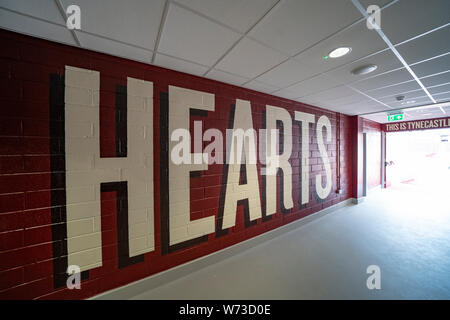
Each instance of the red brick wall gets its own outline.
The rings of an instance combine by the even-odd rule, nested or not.
[[[352,119],[341,114],[340,137],[340,184],[343,194],[336,194],[336,113],[265,94],[178,72],[20,35],[2,30],[0,36],[2,47],[0,51],[0,241],[0,299],[36,299],[86,298],[162,271],[245,240],[308,215],[352,197],[352,160],[353,142]],[[262,113],[267,103],[287,109],[292,117],[295,110],[314,114],[316,119],[325,114],[332,123],[332,141],[326,146],[332,169],[333,186],[328,198],[319,202],[313,195],[316,174],[324,172],[313,127],[311,128],[310,161],[310,202],[303,208],[299,208],[300,128],[293,124],[293,151],[290,161],[292,166],[294,207],[287,213],[281,213],[279,202],[277,213],[268,221],[257,220],[255,225],[245,227],[242,206],[238,207],[236,223],[224,237],[208,234],[208,241],[165,254],[161,252],[160,158],[162,153],[160,149],[160,92],[168,92],[169,85],[207,92],[215,93],[215,111],[200,119],[204,121],[204,127],[214,127],[223,130],[228,126],[230,105],[238,99],[250,100],[255,128],[262,128]],[[114,151],[113,117],[107,108],[115,103],[114,88],[118,85],[126,85],[127,77],[152,81],[154,85],[154,200],[155,250],[145,254],[145,260],[119,270],[117,248],[116,192],[103,192],[101,198],[102,266],[89,270],[88,276],[82,282],[80,291],[54,286],[55,267],[66,255],[61,233],[64,228],[64,220],[52,204],[60,195],[63,172],[51,170],[50,163],[64,162],[64,151],[60,144],[64,136],[50,138],[50,127],[64,124],[58,115],[49,113],[49,84],[50,74],[64,75],[66,65],[99,71],[101,75],[100,95],[101,150],[103,157]],[[212,165],[199,177],[191,179],[191,219],[218,214],[220,187],[223,183],[222,165]]]

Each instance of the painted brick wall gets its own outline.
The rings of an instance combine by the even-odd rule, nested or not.
[[[0,85],[0,299],[65,299],[86,298],[162,271],[245,240],[301,218],[354,196],[353,177],[354,119],[315,107],[202,78],[8,32],[0,30]],[[190,122],[201,120],[204,127],[224,130],[232,125],[231,117],[238,99],[250,102],[254,128],[264,128],[266,105],[278,106],[288,111],[293,120],[295,110],[315,115],[315,123],[324,115],[331,121],[331,141],[325,144],[332,172],[332,189],[323,201],[314,195],[316,174],[320,174],[325,181],[324,164],[319,151],[315,125],[309,126],[310,142],[308,156],[309,188],[308,203],[300,206],[301,146],[301,128],[296,121],[292,126],[292,153],[288,161],[292,167],[292,184],[293,208],[282,211],[280,189],[283,182],[277,176],[276,201],[276,213],[268,217],[247,221],[248,209],[245,205],[237,205],[235,225],[224,231],[219,228],[193,242],[171,247],[167,243],[167,196],[175,196],[168,193],[167,179],[168,171],[167,109],[170,104],[169,85],[204,92],[204,98],[213,93],[214,111],[191,113]],[[145,168],[149,167],[145,157],[152,157],[151,169],[154,204],[147,212],[153,214],[153,228],[142,254],[131,257],[121,255],[124,249],[127,253],[131,242],[127,238],[127,222],[125,200],[134,196],[129,186],[127,196],[123,184],[90,185],[72,197],[66,189],[69,178],[71,156],[66,154],[68,147],[67,131],[80,139],[92,139],[99,134],[99,157],[87,163],[74,161],[75,165],[86,165],[86,179],[90,179],[89,170],[98,170],[98,161],[126,155],[125,146],[131,146],[120,134],[124,130],[122,118],[127,109],[119,107],[125,99],[128,103],[128,126],[134,125],[154,150],[145,150],[145,144],[141,149]],[[68,249],[67,228],[68,211],[66,204],[80,204],[90,201],[100,196],[101,216],[93,222],[99,234],[94,242],[100,244],[101,263],[82,272],[81,290],[68,290],[65,285],[68,251],[77,251],[73,247]],[[224,165],[212,164],[204,171],[199,171],[190,177],[190,220],[211,217],[220,227],[225,183]],[[99,78],[99,90],[90,92],[91,101],[83,102],[88,105],[98,98],[99,115],[90,117],[81,112],[70,113],[71,89],[64,92],[63,79],[68,83],[67,66],[95,71]],[[140,82],[146,89],[132,97],[145,100],[147,123],[141,123],[132,112],[129,99],[124,98],[124,90],[138,87]],[[340,148],[338,154],[336,132],[340,133]],[[336,155],[340,154],[340,168],[336,167]],[[258,173],[259,187],[263,185],[263,177]],[[336,194],[338,181],[343,192]],[[127,77],[140,80],[133,85]],[[89,82],[78,79],[81,87]],[[258,196],[265,198],[261,187]],[[153,93],[147,90],[152,82]],[[124,172],[120,166],[111,168]],[[82,212],[90,215],[89,208]],[[337,116],[340,122],[337,130]]]

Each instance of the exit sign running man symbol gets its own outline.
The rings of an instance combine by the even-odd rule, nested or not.
[[[388,115],[388,122],[403,120],[404,116],[403,114],[390,114],[392,115]]]

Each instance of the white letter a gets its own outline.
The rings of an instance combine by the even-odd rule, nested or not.
[[[368,278],[366,282],[367,288],[370,290],[377,289],[381,289],[381,274],[380,267],[376,265],[369,265],[366,270],[367,274],[371,274]]]
[[[71,5],[67,8],[66,12],[68,16],[66,23],[67,27],[70,31],[75,29],[80,30],[81,28],[81,10],[79,6],[75,5]]]

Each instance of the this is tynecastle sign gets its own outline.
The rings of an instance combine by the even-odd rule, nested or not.
[[[419,130],[435,129],[444,128],[450,128],[450,117],[446,117],[442,118],[432,119],[420,120],[410,121],[394,123],[385,124],[383,128],[385,132],[408,131]]]

